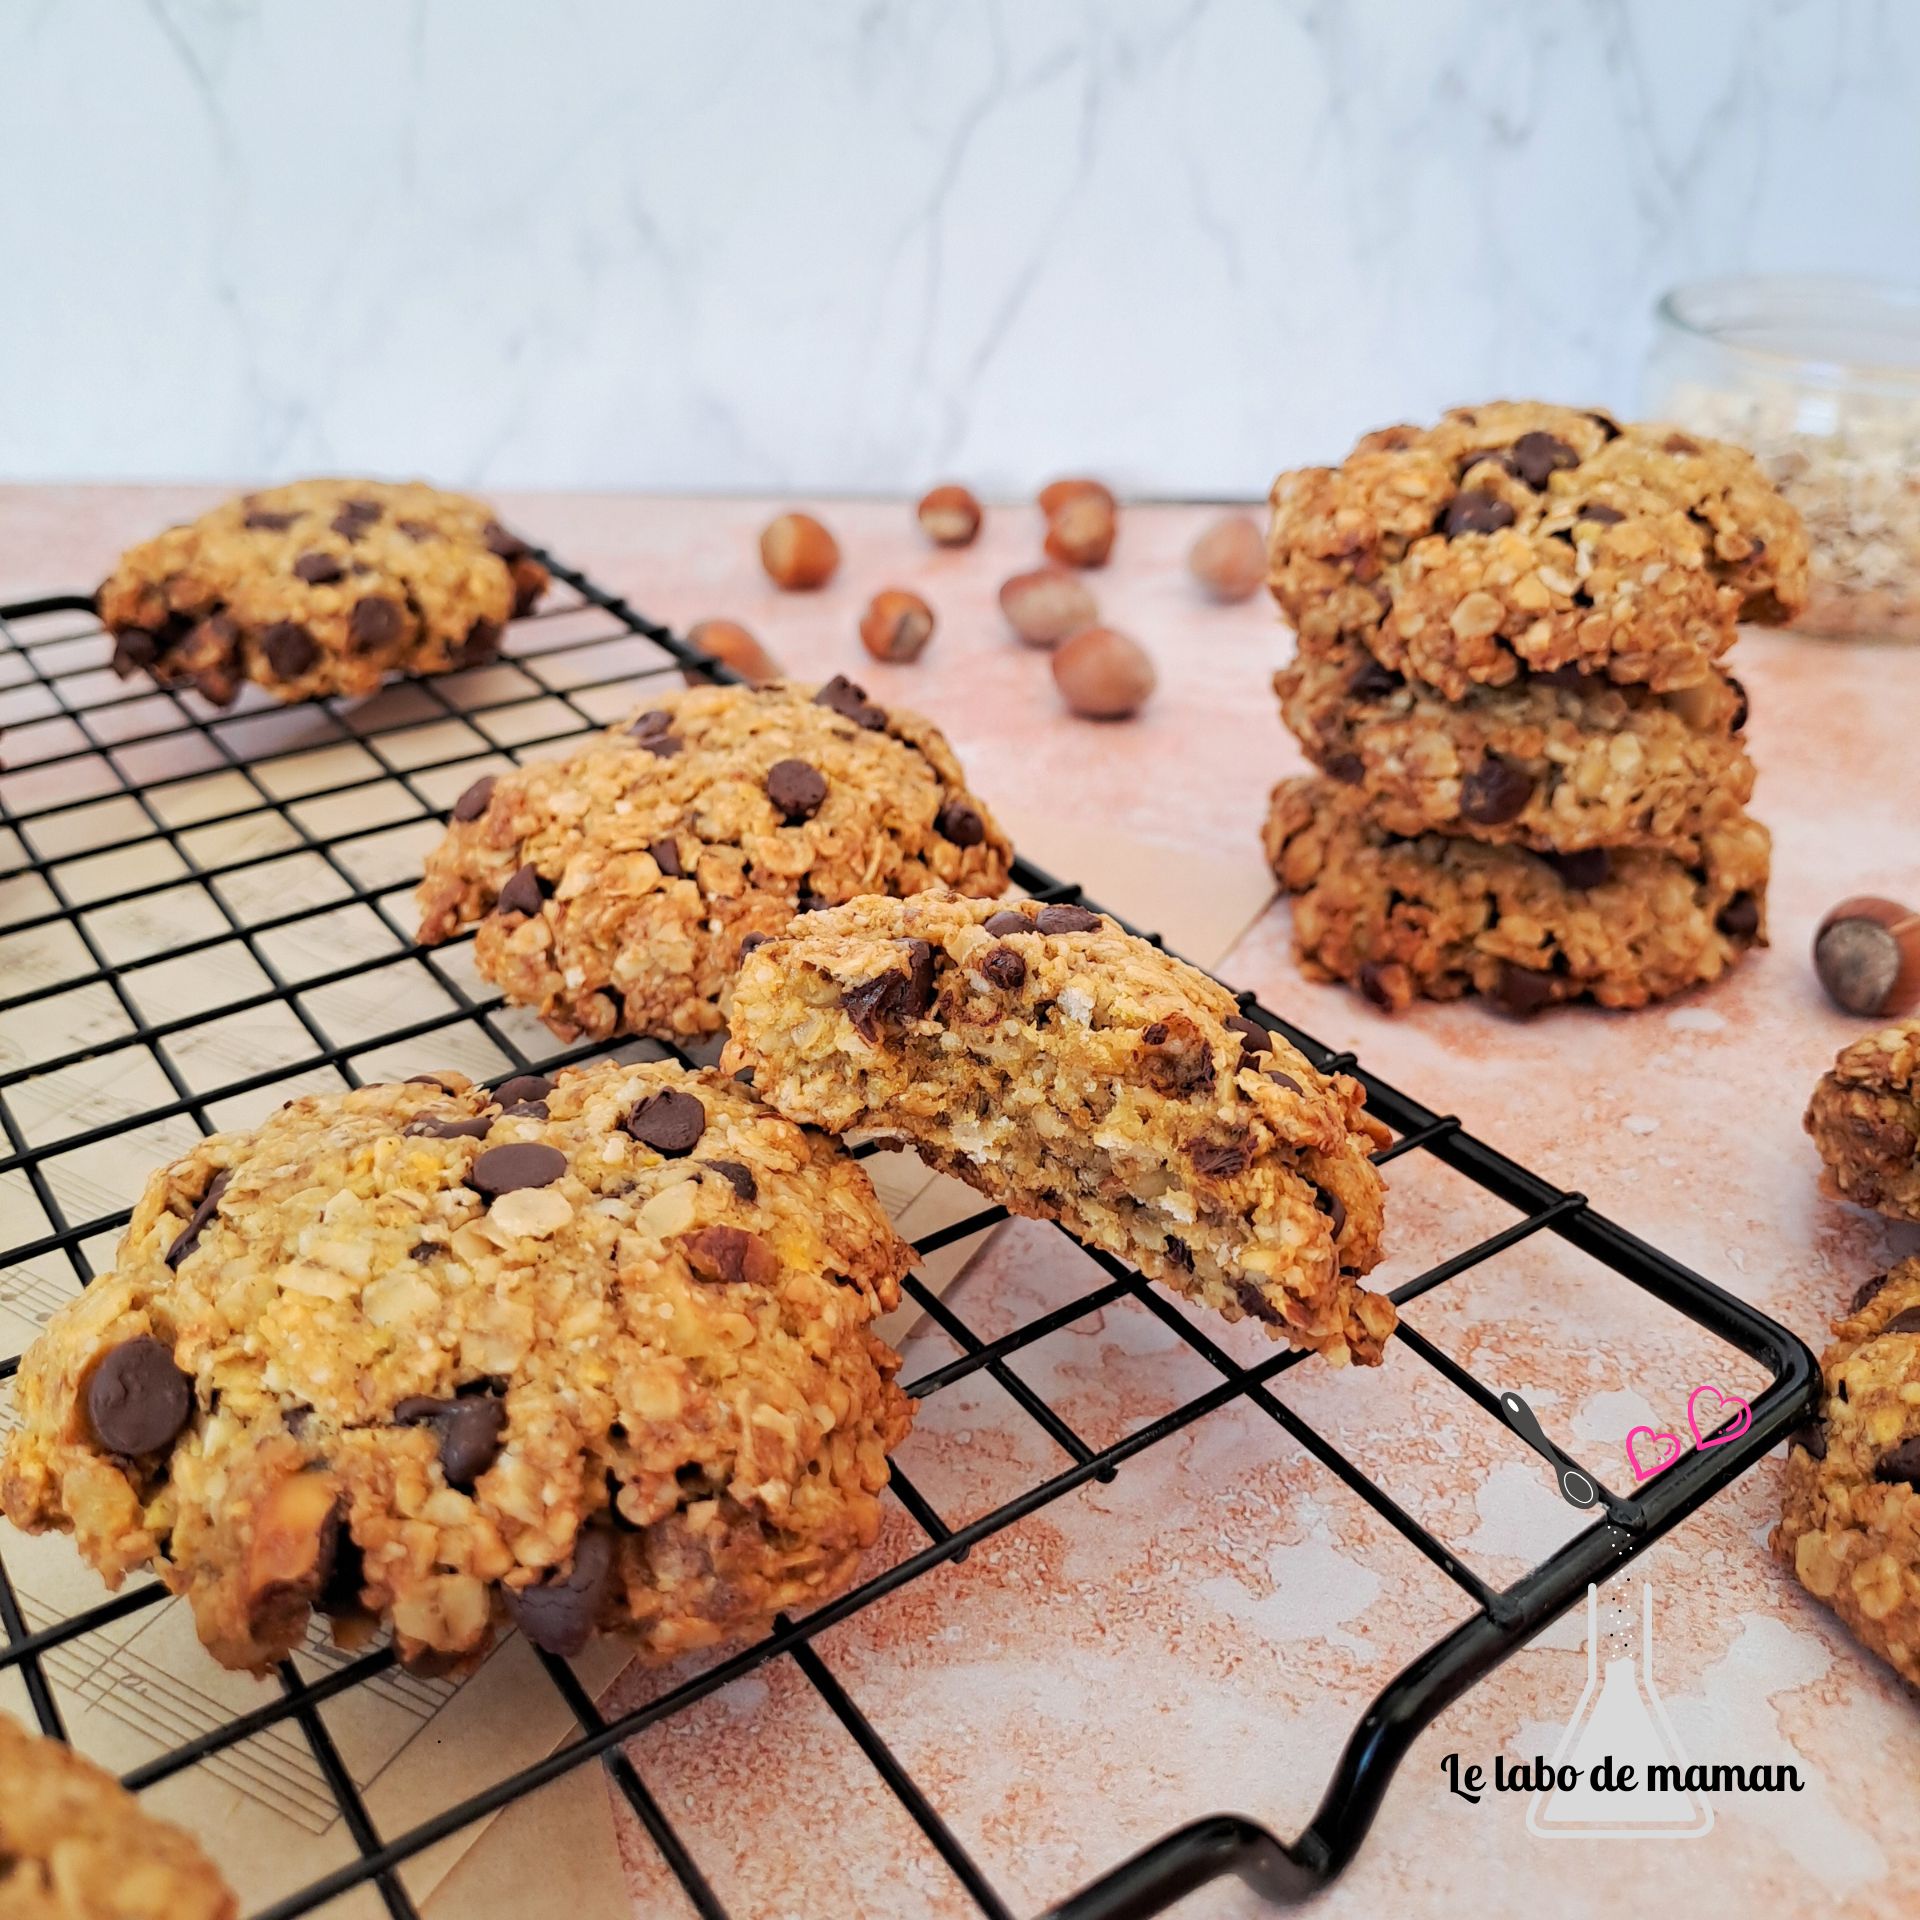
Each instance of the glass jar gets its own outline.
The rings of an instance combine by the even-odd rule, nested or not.
[[[1920,289],[1812,276],[1753,276],[1701,282],[1675,290],[1660,302],[1641,395],[1644,414],[1747,446],[1806,521],[1813,555],[1811,603],[1795,625],[1806,632],[1920,641]]]

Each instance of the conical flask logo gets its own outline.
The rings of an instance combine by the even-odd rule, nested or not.
[[[1536,1790],[1528,1806],[1529,1831],[1544,1838],[1693,1838],[1712,1829],[1713,1811],[1699,1793],[1679,1784],[1688,1766],[1658,1693],[1654,1675],[1653,1598],[1651,1584],[1643,1583],[1639,1647],[1633,1646],[1629,1616],[1602,1636],[1596,1586],[1588,1586],[1587,1681],[1553,1758],[1554,1767],[1577,1769],[1574,1784]]]

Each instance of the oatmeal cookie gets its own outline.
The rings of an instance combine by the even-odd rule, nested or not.
[[[838,678],[817,691],[795,685],[700,687],[670,695],[571,755],[479,781],[456,802],[446,840],[429,856],[419,893],[421,941],[434,944],[475,925],[477,966],[513,1003],[531,1006],[565,1039],[625,1032],[670,1037],[716,1032],[723,1023],[723,997],[745,936],[782,929],[794,914],[875,892],[907,895],[937,884],[992,897],[1007,885],[1012,848],[985,805],[972,795],[945,737],[919,715],[876,708],[858,687]]]
[[[1862,1643],[1889,1663],[1909,1684],[1920,1688],[1920,1259],[1910,1259],[1862,1287],[1847,1314],[1833,1324],[1837,1340],[1821,1358],[1826,1399],[1819,1415],[1789,1442],[1781,1521],[1770,1538],[1773,1550],[1813,1595],[1827,1603]]]
[[[1016,1213],[1055,1220],[1180,1294],[1342,1363],[1376,1363],[1396,1320],[1391,1303],[1357,1284],[1379,1262],[1384,1184],[1368,1155],[1388,1140],[1353,1079],[1319,1074],[1289,1043],[1239,1014],[1234,997],[1213,980],[1078,905],[992,905],[931,892],[903,902],[871,897],[797,922],[789,932],[754,945],[736,981],[727,1066],[751,1066],[756,1089],[790,1117],[837,1132],[868,1128],[907,1139],[926,1157]]]
[[[1920,1016],[1869,1033],[1845,1048],[1815,1090],[1803,1121],[1826,1166],[1828,1189],[1839,1196],[1897,1219],[1920,1222]]]
[[[835,1143],[784,1120],[727,1077],[655,1062],[522,1077],[491,1094],[456,1075],[295,1100],[252,1133],[215,1135],[148,1181],[112,1269],[54,1317],[19,1369],[16,1433],[0,1462],[0,1507],[17,1526],[67,1529],[109,1583],[147,1566],[190,1599],[202,1640],[223,1665],[259,1670],[300,1643],[313,1608],[348,1642],[387,1622],[403,1661],[443,1671],[478,1658],[508,1616],[540,1647],[571,1655],[596,1627],[632,1634],[645,1656],[663,1658],[765,1627],[781,1608],[810,1606],[845,1585],[877,1531],[888,1456],[911,1416],[871,1322],[894,1305],[909,1260],[860,1168]]]
[[[1392,834],[1442,831],[1486,842],[1566,853],[1601,846],[1649,846],[1688,860],[1698,856],[1702,833],[1751,798],[1754,771],[1739,738],[1747,703],[1737,682],[1715,670],[1695,685],[1663,694],[1574,673],[1525,674],[1503,687],[1476,686],[1457,704],[1383,666],[1355,639],[1337,639],[1304,650],[1274,677],[1285,721],[1315,765],[1363,797],[1370,819]]]
[[[164,686],[191,685],[210,701],[226,706],[249,679],[282,701],[370,693],[389,673],[439,673],[492,656],[508,619],[534,605],[549,577],[522,542],[499,526],[483,502],[418,484],[322,478],[243,495],[126,552],[98,592],[99,617],[115,638],[114,667],[123,677],[142,669]]]
[[[1284,473],[1273,487],[1269,584],[1304,644],[1357,636],[1391,670],[1413,674],[1456,701],[1475,683],[1507,684],[1524,669],[1573,668],[1663,690],[1700,681],[1735,636],[1735,621],[1790,618],[1806,601],[1809,551],[1800,521],[1743,450],[1660,426],[1620,426],[1604,414],[1524,402],[1454,410],[1432,429],[1396,426],[1366,436],[1341,466]]]
[[[1737,811],[1705,834],[1698,865],[1647,849],[1594,849],[1554,856],[1433,834],[1397,839],[1370,823],[1353,791],[1320,777],[1283,781],[1274,792],[1263,839],[1274,872],[1294,898],[1294,942],[1302,964],[1313,977],[1345,979],[1384,1010],[1401,1010],[1418,994],[1445,1001],[1478,990],[1520,1014],[1585,996],[1611,1007],[1635,1007],[1718,977],[1750,947],[1763,943],[1770,842],[1766,829]]]
[[[150,1816],[109,1774],[58,1741],[33,1736],[0,1714],[0,1920],[233,1920],[238,1904],[198,1844],[179,1828]]]

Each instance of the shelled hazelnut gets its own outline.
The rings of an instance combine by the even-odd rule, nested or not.
[[[1867,1017],[1899,1016],[1920,1003],[1920,913],[1884,897],[1860,896],[1845,900],[1826,915],[1816,934],[1813,951],[1816,972],[1830,999],[1844,1011]]]
[[[782,678],[782,670],[749,629],[728,619],[708,619],[695,624],[686,634],[689,644],[717,659],[755,686]],[[706,684],[705,676],[690,668],[683,675],[689,685]]]
[[[1079,716],[1097,719],[1121,719],[1136,713],[1154,689],[1156,677],[1152,662],[1136,640],[1110,627],[1091,626],[1076,633],[1053,654],[1052,669],[1056,683],[1069,708]]]
[[[999,589],[999,602],[1006,617],[1020,639],[1031,646],[1050,648],[1098,619],[1098,605],[1092,592],[1078,575],[1061,567],[1045,567],[1011,577]]]
[[[1062,564],[1079,567],[1099,567],[1106,563],[1114,541],[1117,509],[1113,494],[1100,482],[1086,478],[1067,478],[1050,483],[1037,497],[1048,524],[1044,544],[1048,557]]]
[[[1247,514],[1229,514],[1212,523],[1195,541],[1188,554],[1189,570],[1198,584],[1212,599],[1224,603],[1241,603],[1256,593],[1265,580],[1267,559],[1264,540],[1255,521]]]
[[[776,518],[764,530],[759,540],[763,566],[775,585],[786,591],[809,590],[825,584],[835,572],[840,558],[838,545],[826,527],[810,515],[791,511]]]
[[[944,484],[929,491],[918,503],[917,518],[930,539],[942,547],[966,547],[977,537],[982,521],[982,505],[970,490],[958,484]]]
[[[859,631],[863,647],[877,659],[894,662],[908,662],[917,658],[934,634],[935,617],[927,602],[907,589],[888,588],[873,596],[862,618]]]

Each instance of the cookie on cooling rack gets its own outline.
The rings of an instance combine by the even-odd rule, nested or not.
[[[177,1827],[153,1818],[111,1776],[58,1741],[31,1735],[0,1713],[0,1915],[6,1920],[234,1920],[237,1902],[197,1843]]]
[[[623,1632],[659,1659],[766,1627],[781,1608],[809,1607],[847,1583],[878,1529],[888,1453],[907,1432],[911,1405],[893,1383],[898,1358],[870,1332],[910,1262],[863,1172],[836,1143],[783,1119],[726,1076],[657,1062],[519,1079],[492,1095],[457,1075],[295,1100],[252,1132],[213,1136],[149,1180],[111,1270],[55,1316],[20,1365],[15,1433],[0,1461],[0,1507],[17,1526],[67,1529],[109,1583],[147,1567],[189,1598],[203,1642],[225,1666],[260,1669],[298,1645],[315,1608],[347,1639],[387,1622],[403,1661],[443,1669],[476,1659],[508,1617],[542,1648],[571,1655],[596,1628]]]
[[[911,894],[939,884],[990,898],[1005,890],[1012,848],[936,728],[915,714],[879,708],[841,677],[824,688],[705,686],[669,695],[563,760],[545,761],[475,783],[455,804],[446,840],[428,857],[419,895],[422,942],[435,943],[475,926],[477,966],[514,1003],[533,1007],[560,1036],[695,1036],[720,1029],[724,995],[745,939],[782,929],[793,915],[869,892]]]
[[[115,639],[114,668],[124,676],[143,669],[165,686],[190,685],[215,704],[227,705],[249,679],[283,701],[372,692],[389,673],[435,674],[479,662],[495,653],[507,620],[531,607],[548,584],[546,570],[479,500],[421,485],[317,478],[244,495],[127,551],[98,591],[100,617]]]
[[[1412,675],[1457,701],[1475,684],[1507,684],[1524,672],[1567,668],[1663,690],[1699,681],[1734,638],[1736,619],[1783,620],[1806,604],[1809,545],[1799,518],[1743,449],[1654,425],[1621,426],[1605,414],[1532,403],[1499,403],[1451,411],[1432,429],[1398,425],[1365,436],[1342,466],[1284,473],[1273,488],[1269,581],[1305,648],[1344,636],[1361,640],[1387,668]]]
[[[1220,984],[1081,906],[994,905],[934,892],[902,901],[871,896],[807,918],[752,949],[735,982],[726,1066],[751,1068],[755,1088],[784,1114],[834,1133],[866,1128],[911,1140],[923,1156],[1017,1213],[1055,1220],[1180,1294],[1340,1362],[1376,1363],[1396,1321],[1391,1303],[1357,1284],[1381,1257],[1383,1180],[1367,1156],[1389,1138],[1350,1077],[1320,1075],[1293,1046],[1244,1017]]]
[[[1813,1595],[1825,1602],[1865,1645],[1888,1662],[1910,1684],[1920,1688],[1920,1257],[1868,1282],[1833,1329],[1838,1338],[1821,1358],[1825,1401],[1815,1420],[1790,1440],[1781,1521],[1770,1539],[1773,1549]]]
[[[1909,1018],[1861,1037],[1843,1050],[1815,1090],[1803,1122],[1825,1162],[1828,1185],[1841,1197],[1900,1220],[1920,1221],[1920,1018]]]

